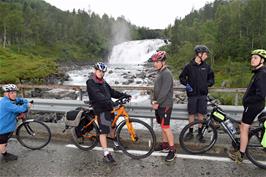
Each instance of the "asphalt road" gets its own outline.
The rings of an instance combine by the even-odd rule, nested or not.
[[[9,151],[18,155],[19,159],[13,162],[8,162],[0,161],[0,176],[25,176],[29,177],[34,176],[96,176],[112,176],[117,177],[134,176],[165,176],[169,177],[173,176],[188,177],[221,177],[235,177],[239,176],[244,177],[261,177],[265,176],[266,170],[263,170],[256,167],[247,160],[239,166],[226,157],[204,156],[197,156],[181,154],[177,154],[177,158],[172,162],[165,162],[164,159],[165,154],[161,153],[153,153],[152,156],[142,160],[134,160],[126,156],[122,152],[112,153],[117,162],[117,165],[106,164],[102,160],[102,152],[99,147],[92,151],[83,151],[78,149],[73,145],[66,142],[51,142],[48,146],[41,150],[32,151],[23,147],[14,139],[11,139],[9,146]]]

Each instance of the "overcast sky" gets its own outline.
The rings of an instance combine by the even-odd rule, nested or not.
[[[129,21],[133,24],[139,26],[143,26],[148,27],[152,29],[164,29],[170,24],[174,23],[175,18],[182,18],[186,15],[190,13],[192,9],[199,9],[204,6],[208,2],[212,2],[215,0],[44,0],[60,9],[64,10],[68,10],[72,11],[73,8],[78,9],[90,10],[100,15],[106,14],[115,18],[122,15]]]

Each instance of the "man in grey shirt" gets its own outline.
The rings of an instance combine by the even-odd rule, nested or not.
[[[157,122],[161,125],[162,133],[162,143],[158,144],[155,148],[155,151],[159,151],[168,152],[168,154],[165,159],[165,161],[171,161],[175,159],[175,153],[176,151],[174,145],[174,137],[172,131],[170,127],[170,119],[172,111],[173,103],[173,77],[171,72],[166,66],[166,52],[164,51],[159,51],[151,57],[148,61],[153,62],[154,66],[154,67],[158,72],[158,74],[154,84],[154,93],[152,101],[152,107],[155,111],[155,114]]]

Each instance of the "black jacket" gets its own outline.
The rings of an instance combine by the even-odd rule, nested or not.
[[[92,105],[95,112],[96,113],[100,113],[106,111],[111,111],[113,108],[113,103],[111,99],[112,98],[120,98],[126,94],[117,91],[111,88],[109,84],[104,80],[101,82],[98,80],[97,80],[95,76],[91,76],[86,82],[88,95]]]
[[[205,62],[200,63],[202,64],[198,64],[195,62],[195,58],[193,59],[192,59],[190,63],[186,65],[180,75],[179,74],[180,83],[186,86],[188,83],[193,89],[193,91],[191,92],[187,92],[187,96],[189,97],[194,96],[200,96],[207,95],[208,93],[208,87],[212,87],[210,86],[214,85],[214,74],[210,66]]]
[[[264,66],[256,70],[252,71],[254,74],[251,79],[250,83],[244,95],[243,100],[243,104],[244,106],[255,105],[265,105],[266,89],[266,67]]]

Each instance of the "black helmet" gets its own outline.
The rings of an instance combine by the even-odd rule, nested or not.
[[[203,45],[196,45],[194,49],[194,50],[196,54],[201,53],[205,53],[203,52],[209,53],[209,50],[207,46]]]

